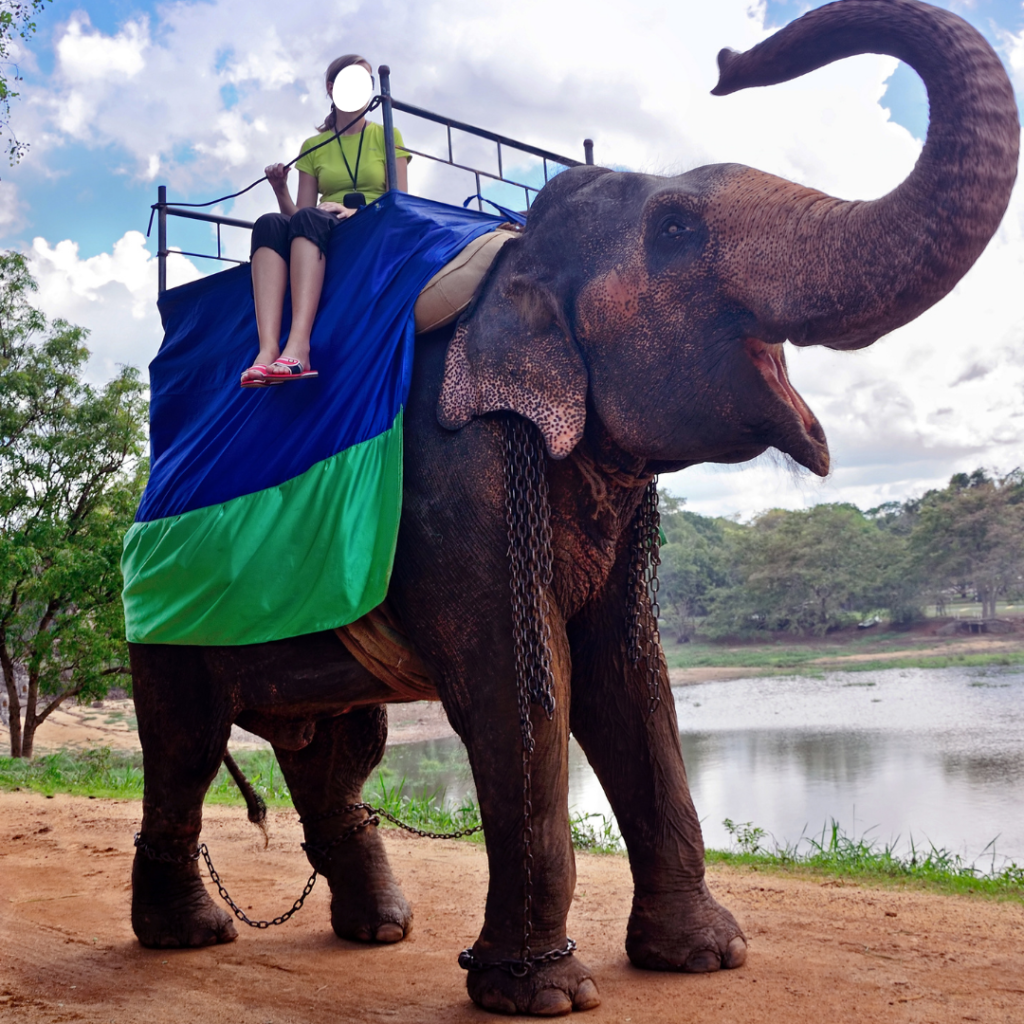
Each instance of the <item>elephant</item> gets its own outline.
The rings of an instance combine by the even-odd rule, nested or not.
[[[822,426],[788,380],[783,342],[858,350],[913,319],[948,293],[979,256],[1001,221],[1015,179],[1020,129],[1013,92],[1000,60],[977,32],[951,12],[915,0],[840,0],[805,14],[744,54],[722,50],[716,96],[786,81],[864,51],[895,55],[919,71],[930,93],[931,123],[921,157],[905,181],[878,201],[849,203],[737,163],[705,166],[671,178],[581,165],[554,176],[534,201],[524,233],[504,246],[460,323],[419,337],[405,427],[404,505],[388,601],[468,752],[485,828],[489,883],[484,924],[468,958],[467,991],[479,1006],[501,1013],[555,1015],[598,1005],[597,980],[567,945],[565,925],[576,879],[567,805],[569,733],[577,738],[608,796],[628,852],[635,888],[624,948],[637,968],[703,973],[743,965],[748,944],[741,926],[705,886],[702,828],[690,797],[672,701],[651,699],[670,685],[660,651],[632,659],[627,611],[637,592],[635,532],[654,475],[706,462],[737,463],[775,448],[816,475],[829,473],[829,451]],[[352,806],[384,749],[389,690],[329,632],[243,647],[130,646],[133,686],[146,772],[141,841],[133,866],[132,924],[147,947],[196,946],[234,939],[232,920],[206,894],[195,862],[204,793],[219,769],[233,721],[272,742],[312,849],[330,847],[329,856],[310,859],[331,885],[331,923],[339,937],[387,944],[407,936],[413,916],[388,865],[381,838]],[[523,750],[510,575],[505,473],[509,439],[532,432],[544,449],[539,480],[548,491],[551,573],[541,585],[553,707],[525,704],[533,741],[530,859],[523,858]],[[524,920],[533,957],[523,958]],[[532,901],[523,907],[527,870]]]

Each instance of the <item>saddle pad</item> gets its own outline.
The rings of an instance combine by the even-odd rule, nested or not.
[[[344,645],[360,664],[397,694],[397,702],[402,702],[439,699],[436,688],[420,658],[412,646],[390,608],[389,602],[385,602],[354,622],[334,630]]]
[[[474,239],[449,263],[436,273],[427,283],[419,295],[414,308],[416,333],[426,333],[451,323],[468,307],[497,254],[505,243],[518,235],[519,231],[503,227]]]
[[[426,283],[477,237],[497,230],[500,219],[392,191],[337,227],[330,240],[324,289],[311,340],[311,364],[320,377],[261,389],[240,389],[239,380],[258,348],[248,263],[166,292],[159,302],[166,337],[150,368],[151,395],[150,478],[134,522],[125,539],[122,563],[127,638],[132,642],[213,645],[258,643],[334,628],[354,621],[385,599],[402,505],[402,416],[410,382],[415,328],[412,308]],[[290,303],[286,300],[283,333],[288,332]]]

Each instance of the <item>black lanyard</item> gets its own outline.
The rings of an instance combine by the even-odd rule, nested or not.
[[[354,173],[350,166],[344,151],[341,140],[341,134],[337,136],[339,147],[346,168],[352,180],[352,188],[353,192],[358,192],[357,179],[366,124],[365,123],[360,132],[359,144],[357,152],[357,156]]]

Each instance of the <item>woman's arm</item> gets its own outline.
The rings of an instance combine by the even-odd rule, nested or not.
[[[295,214],[297,208],[291,197],[290,191],[287,184],[287,178],[290,168],[280,163],[265,167],[265,174],[276,195],[281,213],[289,217]],[[300,173],[300,196],[301,192],[301,171]]]
[[[318,194],[317,179],[313,176],[303,171],[299,171],[298,197],[294,210],[317,206]]]
[[[396,163],[397,179],[397,186],[400,191],[408,192],[408,171],[409,157],[399,158]]]

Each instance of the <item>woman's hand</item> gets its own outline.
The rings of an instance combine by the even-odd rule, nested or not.
[[[268,165],[265,169],[265,174],[269,182],[275,193],[279,193],[287,188],[286,183],[290,168],[280,163]]]
[[[339,219],[346,219],[350,217],[357,211],[353,208],[349,208],[335,202],[326,201],[319,204],[318,209],[326,212],[335,214]]]

